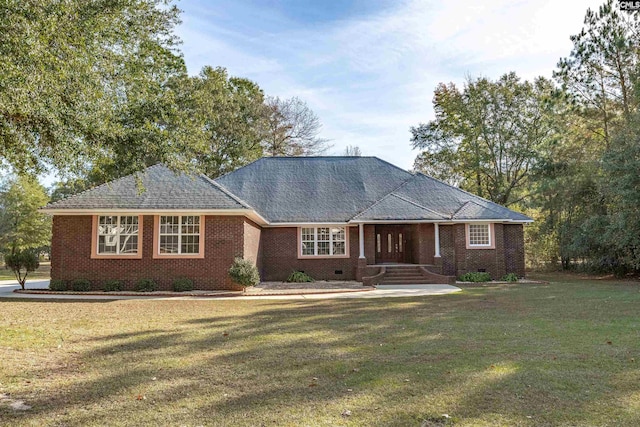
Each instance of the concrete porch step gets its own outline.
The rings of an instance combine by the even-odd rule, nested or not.
[[[397,285],[420,284],[433,284],[434,282],[428,278],[420,277],[422,278],[408,279],[410,280],[404,279],[383,279],[379,284],[388,285]]]
[[[405,280],[417,278],[419,279],[424,277],[424,275],[420,274],[406,274],[404,275],[385,275],[384,278],[386,279],[390,279]]]

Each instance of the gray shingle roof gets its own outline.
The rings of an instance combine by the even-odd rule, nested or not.
[[[184,174],[176,174],[165,166],[159,164],[148,168],[139,174],[145,190],[139,194],[136,176],[132,174],[53,203],[48,204],[44,209],[184,209],[244,209],[249,207],[245,203],[210,179],[204,176],[191,176]]]
[[[252,206],[264,217],[271,222],[346,222],[356,215],[387,195],[413,175],[376,157],[272,157],[259,160],[217,179],[218,182]]]
[[[529,217],[445,183],[428,176],[418,173],[396,190],[392,192],[418,204],[441,214],[450,219],[465,220],[496,219],[518,221],[532,221]]]
[[[443,220],[448,219],[444,216],[423,207],[393,193],[391,193],[370,207],[355,216],[353,220]]]
[[[155,165],[140,173],[145,191],[139,194],[136,175],[130,175],[46,206],[44,210],[65,209],[147,209],[152,210],[175,209],[253,209],[271,223],[303,222],[312,223],[341,223],[350,221],[401,220],[497,220],[530,221],[529,217],[422,174],[413,174],[375,157],[274,157],[261,159],[213,181],[202,175],[197,176],[175,173],[163,165]]]
[[[521,221],[531,221],[528,217],[422,174],[412,174],[375,157],[276,157],[264,158],[215,180],[251,205],[271,223],[300,222],[338,222],[374,220],[476,220],[487,219]]]

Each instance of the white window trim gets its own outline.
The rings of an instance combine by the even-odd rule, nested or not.
[[[91,259],[117,259],[138,258],[142,258],[143,234],[143,216],[129,213],[101,213],[92,216],[92,240]],[[117,233],[117,238],[116,253],[99,253],[99,237],[105,235],[99,233],[100,221],[100,217],[104,217],[108,216],[113,216],[117,217],[116,228],[120,229],[120,220],[122,216],[133,217],[137,217],[138,221],[138,230],[136,234],[125,234],[130,236],[137,235],[137,252],[121,253],[120,250],[120,232]]]
[[[465,228],[466,246],[467,249],[495,249],[495,232],[494,223],[469,223],[465,224]],[[471,244],[471,240],[470,225],[482,225],[488,227],[488,234],[489,244]]]
[[[311,225],[305,225],[297,228],[297,250],[299,259],[319,259],[328,258],[332,259],[349,258],[349,227],[345,225],[332,225],[326,224],[320,225],[315,224]],[[333,255],[333,233],[329,232],[329,243],[330,254],[323,254],[319,255],[317,254],[318,248],[318,228],[340,228],[344,230],[345,254]],[[303,254],[302,247],[303,243],[302,236],[302,228],[314,228],[314,255]],[[344,240],[337,240],[334,242],[341,242]]]
[[[159,214],[154,217],[154,243],[153,258],[159,259],[172,258],[204,258],[205,222],[205,215],[182,214],[164,213],[163,214]],[[181,237],[183,236],[181,228],[182,226],[182,218],[187,216],[199,217],[199,243],[198,252],[194,253],[182,253],[181,250],[182,241]],[[177,216],[179,223],[179,234],[174,234],[160,233],[161,227],[161,217],[167,217],[170,216]],[[160,244],[161,236],[179,236],[178,241],[178,253],[160,253]],[[197,234],[184,234],[186,236],[195,235]]]

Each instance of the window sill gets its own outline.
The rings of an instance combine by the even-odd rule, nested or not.
[[[140,259],[142,258],[142,254],[141,252],[139,253],[127,255],[123,254],[93,254],[91,255],[91,259]]]
[[[300,255],[299,254],[298,259],[347,259],[351,257],[348,255]]]
[[[204,253],[199,253],[201,254],[154,254],[153,257],[155,259],[204,259]]]
[[[495,246],[493,245],[467,245],[467,249],[473,250],[480,249],[495,249]]]

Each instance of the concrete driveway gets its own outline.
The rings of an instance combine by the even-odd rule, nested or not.
[[[182,297],[150,296],[87,295],[24,294],[13,293],[13,289],[20,289],[19,283],[9,280],[0,282],[0,298],[43,299],[103,300],[125,300],[132,299],[165,300],[177,299],[216,300],[298,300],[339,299],[377,298],[398,297],[412,297],[442,295],[462,291],[457,287],[445,284],[423,285],[379,285],[376,290],[365,292],[284,295],[254,296],[220,297],[200,297],[186,296]],[[49,280],[27,281],[26,289],[41,289],[48,288]]]

